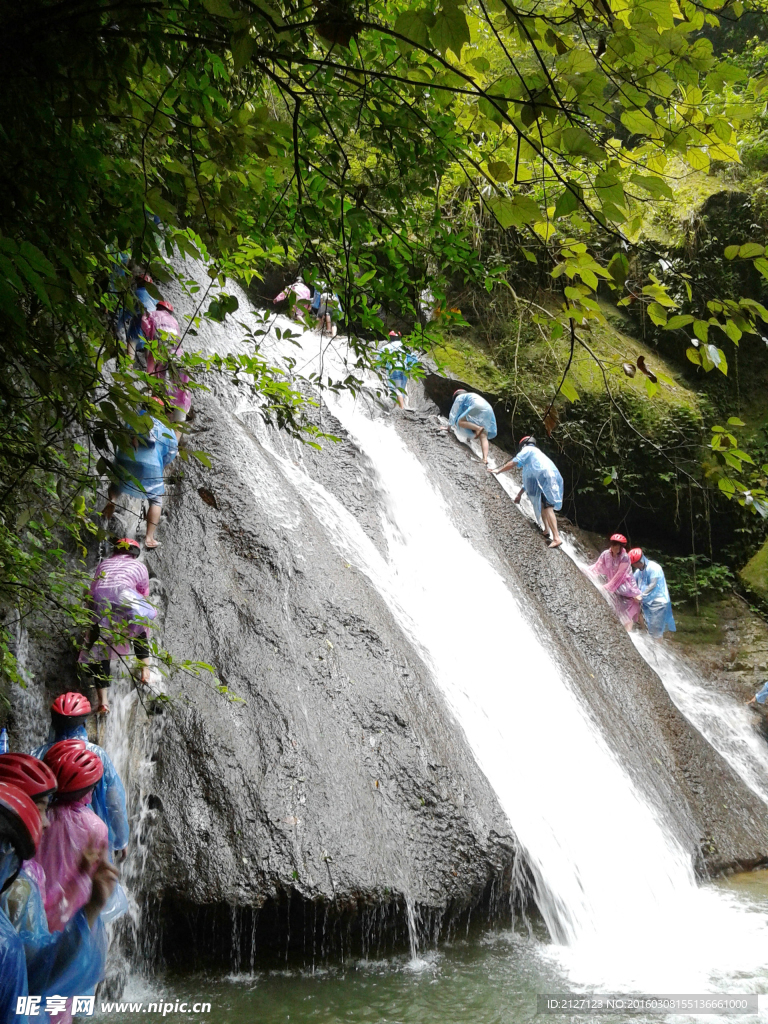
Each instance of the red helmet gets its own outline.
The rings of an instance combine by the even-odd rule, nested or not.
[[[6,782],[16,786],[34,801],[47,796],[55,791],[57,787],[56,778],[50,767],[40,760],[28,754],[16,753],[0,754],[0,782]]]
[[[644,559],[643,553],[641,548],[632,548],[628,553],[630,560],[631,564],[635,564],[639,562]]]
[[[73,751],[86,750],[86,742],[81,739],[66,739],[53,744],[44,755],[43,760],[46,765],[56,774],[58,766],[63,758]]]
[[[172,313],[174,312],[174,308],[172,304],[166,300],[162,299],[157,302],[157,309],[164,309]]]
[[[42,833],[42,827],[38,810],[32,800],[18,787],[8,782],[0,781],[0,819],[5,824],[7,831],[6,837],[12,842],[20,859],[25,860],[30,858],[34,855]]]
[[[519,446],[521,448],[525,446],[531,445],[535,445],[536,441],[534,437],[530,435],[526,435],[520,439]]]
[[[58,795],[72,794],[86,790],[99,782],[103,775],[103,765],[100,757],[95,752],[87,749],[69,750],[58,761],[55,767],[58,785]]]
[[[453,397],[461,393],[466,393],[466,389],[464,388],[460,388],[453,392]]]
[[[89,700],[83,695],[77,692],[69,692],[58,696],[51,706],[51,711],[63,717],[76,718],[84,717],[90,714],[92,709]]]
[[[135,557],[139,556],[141,549],[139,544],[135,539],[124,537],[115,541],[114,546],[117,553],[128,553]]]
[[[627,540],[625,536],[616,532],[615,534],[611,535],[610,540],[611,543],[618,543],[623,545],[627,545]]]

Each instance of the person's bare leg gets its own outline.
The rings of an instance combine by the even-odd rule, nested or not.
[[[155,537],[155,531],[161,516],[161,506],[153,504],[149,506],[147,514],[147,529],[145,541],[145,548],[152,549],[156,547],[158,543]]]
[[[107,698],[108,689],[106,686],[101,688],[96,688],[96,712],[100,714],[108,714],[110,710]]]
[[[542,519],[552,536],[552,540],[549,547],[554,548],[559,547],[562,543],[562,539],[559,533],[555,512],[552,507],[542,508]]]
[[[489,441],[486,430],[482,429],[479,437],[481,445],[482,455],[483,456],[482,460],[484,464],[487,464],[489,452]]]
[[[404,410],[406,407],[405,402],[405,398],[401,392],[397,392],[396,397],[397,402],[400,408]]]
[[[139,659],[142,666],[139,678],[139,681],[141,685],[145,686],[149,684],[151,680],[151,672],[149,659]]]
[[[107,521],[114,515],[116,508],[116,499],[119,493],[111,486],[108,491],[108,500],[101,513],[102,518]]]

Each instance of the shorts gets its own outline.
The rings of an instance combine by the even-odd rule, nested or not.
[[[550,508],[554,507],[553,503],[549,502],[542,492],[541,499],[541,505],[542,509]]]
[[[391,390],[396,391],[405,391],[407,384],[407,376],[403,371],[395,370],[389,374],[389,379],[391,383]]]
[[[111,659],[105,659],[100,662],[92,663],[84,668],[84,673],[89,679],[92,685],[98,689],[109,688],[111,684]],[[148,636],[145,632],[133,638],[133,648],[135,656],[140,659],[146,659],[150,654]],[[98,632],[94,644],[98,640]]]

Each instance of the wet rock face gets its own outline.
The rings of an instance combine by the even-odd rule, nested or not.
[[[271,452],[249,431],[247,414],[238,418],[211,396],[199,398],[190,447],[206,449],[213,456],[213,471],[187,466],[169,504],[162,545],[152,563],[167,592],[165,643],[175,655],[210,662],[238,700],[230,702],[202,680],[177,675],[168,688],[182,698],[166,713],[156,767],[158,805],[154,816],[146,888],[167,901],[195,904],[259,905],[290,890],[305,898],[349,903],[386,901],[397,893],[428,907],[469,904],[510,869],[516,852],[511,829],[421,660],[368,580],[337,555],[312,513],[312,499],[286,479],[277,461],[306,459],[310,473],[354,511],[373,543],[380,547],[377,497],[359,457],[346,441],[313,454],[285,442],[280,452]],[[269,436],[267,444],[281,446],[279,437]]]
[[[465,446],[441,430],[435,418],[431,424],[408,416],[398,419],[398,429],[446,497],[463,532],[522,597],[522,606],[539,630],[544,629],[560,664],[599,724],[603,734],[639,789],[650,797],[684,847],[688,849],[701,876],[740,866],[749,867],[768,861],[768,824],[764,805],[672,703],[659,677],[644,661],[597,590],[564,553],[549,550],[538,529],[516,511],[507,494]],[[509,457],[491,446],[497,465]]]

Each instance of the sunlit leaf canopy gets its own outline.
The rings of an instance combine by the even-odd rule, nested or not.
[[[662,0],[559,2],[317,3],[308,5],[248,0],[36,0],[0,7],[2,62],[0,188],[0,433],[2,599],[7,607],[33,606],[55,587],[67,591],[59,534],[82,538],[94,498],[93,471],[111,472],[113,453],[146,425],[145,400],[159,385],[127,360],[110,326],[119,307],[132,302],[119,253],[150,269],[157,295],[176,276],[195,300],[196,315],[184,327],[193,335],[202,318],[239,317],[234,301],[208,292],[179,269],[176,253],[209,261],[212,282],[225,288],[227,277],[253,284],[271,268],[298,269],[338,291],[347,313],[352,349],[347,378],[332,385],[356,387],[361,368],[376,363],[383,310],[413,324],[421,290],[429,285],[444,315],[423,329],[423,347],[459,317],[445,302],[456,281],[488,288],[515,285],[503,260],[485,261],[476,238],[493,223],[526,263],[537,262],[558,298],[543,312],[551,334],[588,347],[590,324],[602,317],[595,290],[609,288],[617,301],[641,300],[655,324],[686,333],[691,359],[707,370],[727,371],[728,349],[768,314],[753,298],[706,296],[695,313],[676,310],[692,287],[681,273],[676,291],[656,279],[636,286],[629,278],[631,253],[647,245],[642,222],[650,204],[673,204],[679,177],[718,162],[738,161],[735,129],[763,107],[764,80],[746,80],[743,69],[715,55],[702,29],[741,14],[741,3]],[[202,387],[207,372],[222,373],[260,393],[266,412],[289,429],[311,437],[302,390],[260,354],[260,324],[244,320],[245,356],[184,357]],[[764,252],[740,250],[728,256],[768,271]],[[579,398],[566,373],[560,387],[565,400]]]

